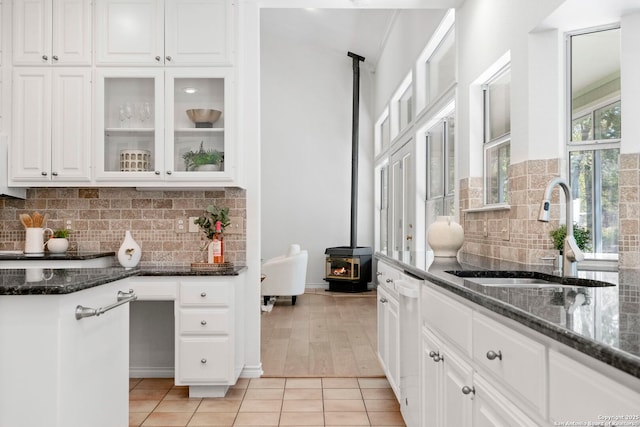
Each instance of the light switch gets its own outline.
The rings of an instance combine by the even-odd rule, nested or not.
[[[244,231],[243,222],[243,218],[241,217],[230,217],[230,224],[225,230],[225,234],[242,234]]]

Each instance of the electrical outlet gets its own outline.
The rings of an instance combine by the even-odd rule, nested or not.
[[[188,232],[191,233],[196,233],[200,231],[199,226],[193,222],[199,217],[189,217],[188,220]]]
[[[243,218],[241,217],[230,217],[230,224],[225,230],[225,234],[241,234],[244,232],[243,223]]]
[[[185,217],[180,217],[175,220],[174,229],[176,233],[185,233],[187,232],[187,228],[186,219]]]
[[[65,219],[64,222],[64,228],[68,230],[73,230],[74,228],[74,224],[72,219]]]

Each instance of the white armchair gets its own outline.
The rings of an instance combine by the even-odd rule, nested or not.
[[[269,259],[262,264],[261,272],[265,277],[261,284],[261,294],[264,299],[265,306],[271,296],[292,296],[292,305],[295,305],[297,295],[302,295],[305,290],[308,253],[306,250],[301,250],[299,245],[292,243],[287,254]]]

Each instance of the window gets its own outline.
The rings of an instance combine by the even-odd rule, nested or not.
[[[429,129],[426,134],[427,152],[427,187],[426,220],[427,224],[433,223],[438,215],[454,215],[455,168],[454,129],[453,113]]]
[[[379,234],[379,238],[377,250],[385,252],[387,251],[388,243],[388,197],[389,193],[388,186],[388,167],[386,164],[379,168],[377,174],[379,195],[378,193],[379,203],[378,214],[379,228],[378,232]]]
[[[440,44],[426,63],[428,96],[427,103],[432,102],[440,97],[455,81],[455,32],[452,27]]]
[[[485,205],[508,203],[508,170],[510,163],[510,76],[510,68],[504,68],[482,86],[483,94],[484,151],[485,171]]]
[[[567,145],[574,212],[573,222],[592,231],[591,256],[601,258],[616,257],[618,252],[618,159],[622,134],[620,92],[620,28],[607,28],[568,35],[570,82],[570,125]]]

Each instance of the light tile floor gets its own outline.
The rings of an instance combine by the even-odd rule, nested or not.
[[[240,379],[223,398],[188,398],[188,387],[174,386],[174,379],[130,379],[130,406],[129,425],[138,427],[157,426],[203,427],[208,426],[404,426],[398,403],[393,392],[385,378],[272,378]]]

